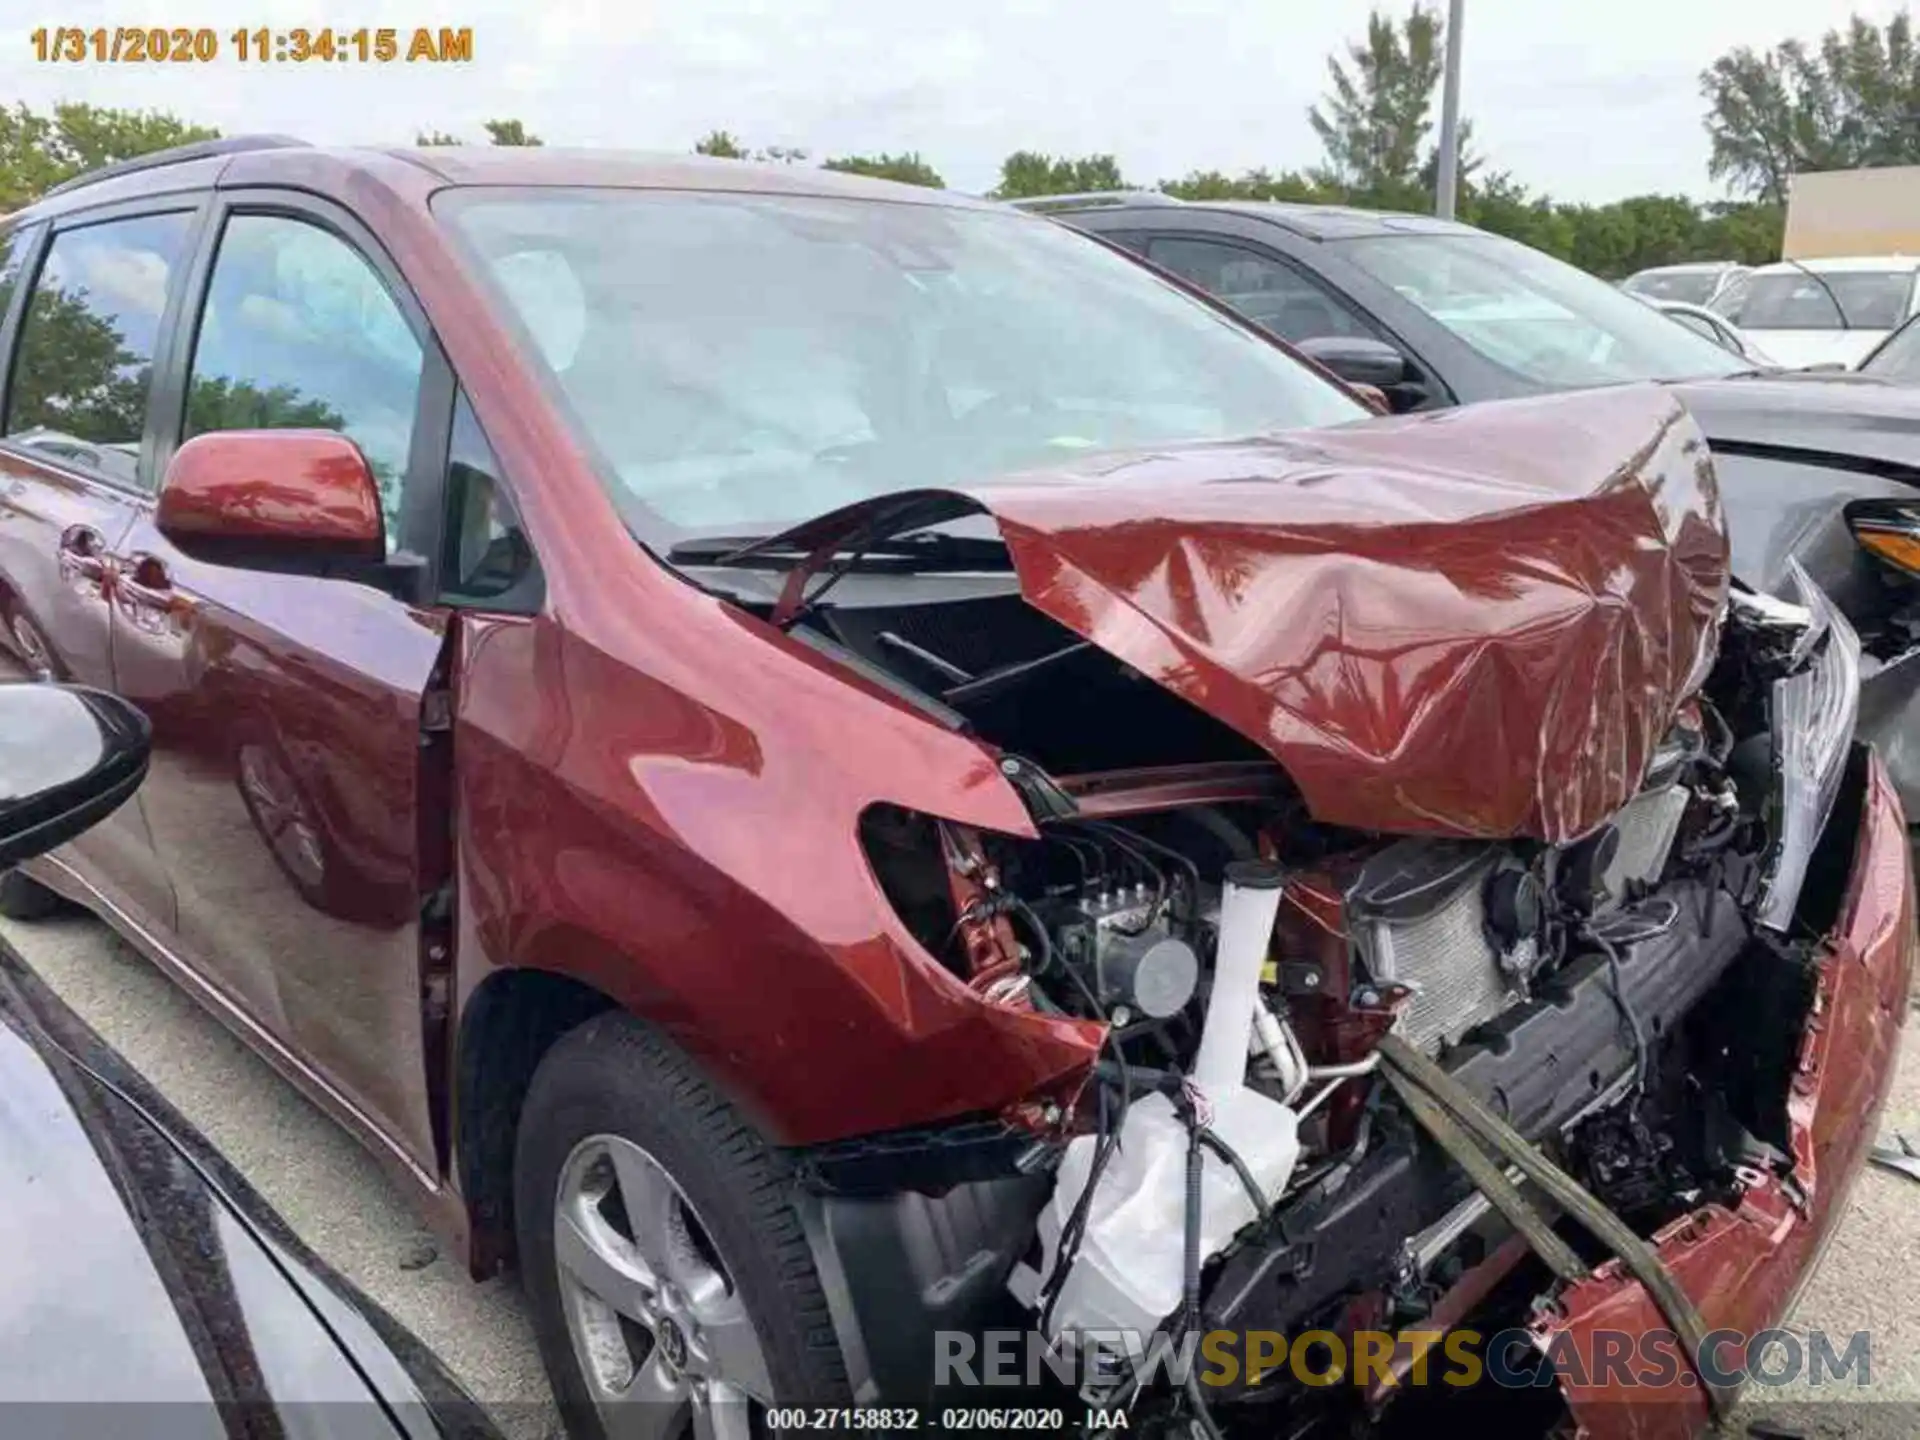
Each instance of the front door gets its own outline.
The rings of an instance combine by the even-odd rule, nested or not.
[[[359,583],[233,569],[194,561],[174,548],[143,513],[119,547],[114,639],[117,688],[152,717],[155,750],[144,792],[153,839],[176,892],[180,957],[286,1046],[374,1132],[430,1176],[438,1172],[427,1100],[419,920],[424,886],[418,841],[423,696],[444,645],[445,614]],[[315,201],[265,197],[226,201],[196,321],[180,338],[185,363],[181,441],[215,430],[287,427],[334,429],[358,443],[382,489],[390,555],[404,547],[403,498],[415,481],[431,337],[402,283],[351,219]]]
[[[55,679],[103,687],[112,686],[109,607],[114,555],[156,486],[146,448],[154,358],[170,301],[176,304],[197,224],[196,201],[187,197],[171,210],[82,214],[62,221],[33,264],[36,233],[20,232],[0,248],[0,291],[20,289],[0,463],[0,623],[4,623],[10,678]],[[150,933],[172,926],[174,915],[170,886],[154,853],[138,798],[34,868],[59,884],[75,876],[124,918]]]

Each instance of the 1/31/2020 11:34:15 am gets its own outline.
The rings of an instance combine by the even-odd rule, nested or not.
[[[36,60],[43,63],[207,63],[231,57],[242,62],[323,63],[469,63],[475,58],[471,27],[420,27],[407,31],[391,28],[241,28],[224,35],[209,27],[120,27],[40,27],[29,36]]]

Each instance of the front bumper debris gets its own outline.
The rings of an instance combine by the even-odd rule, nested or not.
[[[1735,1331],[1748,1338],[1781,1322],[1837,1223],[1872,1141],[1894,1069],[1916,949],[1914,884],[1906,820],[1878,755],[1870,758],[1855,853],[1838,919],[1818,964],[1815,996],[1803,1035],[1788,1110],[1793,1168],[1791,1177],[1755,1175],[1736,1208],[1710,1204],[1665,1226],[1655,1237],[1658,1255],[1699,1309],[1709,1331]],[[1710,1414],[1696,1376],[1685,1369],[1674,1385],[1636,1388],[1615,1379],[1603,1362],[1607,1342],[1618,1334],[1643,1335],[1666,1324],[1646,1290],[1614,1260],[1565,1290],[1532,1327],[1542,1354],[1578,1357],[1558,1367],[1560,1387],[1581,1433],[1596,1440],[1664,1440],[1695,1435],[1707,1426]]]

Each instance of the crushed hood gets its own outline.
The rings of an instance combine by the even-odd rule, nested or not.
[[[1654,749],[1712,662],[1727,584],[1727,545],[1704,437],[1672,396],[1645,386],[1493,404],[1262,439],[1094,455],[1055,469],[961,489],[897,492],[819,517],[778,538],[813,553],[788,579],[789,604],[814,566],[842,547],[985,510],[997,519],[1028,603],[1254,741],[1283,765],[1320,821],[1388,832],[1569,841],[1593,829],[1636,793]]]

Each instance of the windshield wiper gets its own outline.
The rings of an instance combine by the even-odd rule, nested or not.
[[[1010,564],[1004,541],[997,537],[962,536],[939,531],[921,531],[878,539],[855,538],[829,553],[835,568],[906,571],[1004,569]],[[668,562],[721,567],[786,570],[809,557],[807,547],[782,543],[774,536],[700,536],[677,542],[666,551]]]
[[[1786,259],[1784,262],[1815,281],[1825,293],[1830,302],[1833,306],[1840,321],[1840,327],[1844,331],[1854,328],[1835,291],[1820,274],[1796,259]]]

